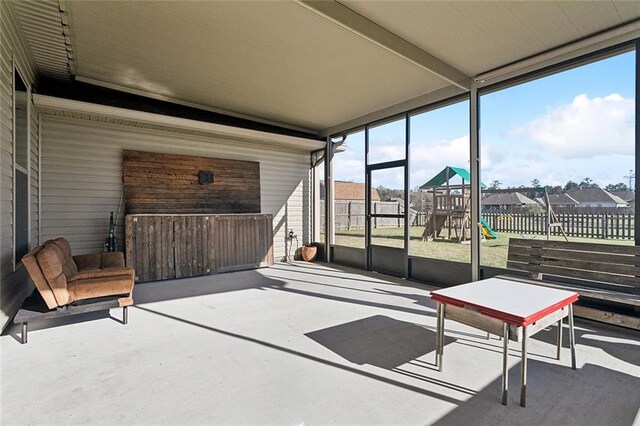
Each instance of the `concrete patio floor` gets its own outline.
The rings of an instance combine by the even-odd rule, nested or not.
[[[519,406],[519,346],[512,343],[510,362],[510,391],[508,407],[500,405],[501,342],[473,329],[447,321],[443,373],[434,369],[435,307],[429,298],[430,287],[376,274],[320,264],[280,263],[272,268],[173,281],[139,284],[135,291],[136,306],[130,309],[127,327],[99,312],[62,323],[32,324],[27,346],[16,342],[14,326],[0,338],[1,371],[0,418],[2,424],[281,424],[490,424],[619,425],[640,424],[640,333],[577,319],[576,327],[578,370],[571,371],[567,332],[562,361],[555,361],[555,328],[539,333],[531,340],[526,409]],[[118,320],[122,311],[114,309],[111,313]]]

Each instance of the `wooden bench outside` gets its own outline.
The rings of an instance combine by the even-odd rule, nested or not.
[[[635,246],[526,239],[517,239],[511,238],[509,244],[507,268],[529,272],[537,284],[552,287],[572,290],[578,292],[583,298],[601,302],[608,302],[632,307],[636,316],[640,311],[640,246]],[[576,306],[574,315],[636,329],[640,329],[640,317],[608,312],[582,306]]]

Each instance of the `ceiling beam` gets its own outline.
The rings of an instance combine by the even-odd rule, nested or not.
[[[469,91],[471,84],[471,78],[462,72],[412,44],[379,25],[373,22],[336,1],[314,0],[295,0],[295,3],[318,15],[363,38],[447,81],[460,88]]]
[[[468,92],[456,86],[447,86],[437,90],[399,103],[376,111],[350,120],[322,130],[318,132],[318,137],[325,137],[338,134],[360,128],[367,124],[408,112],[413,113],[421,111],[424,106],[426,110],[431,105],[454,98]]]

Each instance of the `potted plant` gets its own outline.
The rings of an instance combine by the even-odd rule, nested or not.
[[[317,246],[316,246],[312,244],[302,245],[301,255],[303,260],[310,262],[314,261],[317,255],[317,250],[318,250]]]

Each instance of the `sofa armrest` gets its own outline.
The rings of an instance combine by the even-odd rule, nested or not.
[[[67,279],[68,284],[76,281],[90,279],[96,279],[103,278],[108,279],[112,277],[129,276],[132,280],[134,277],[134,269],[126,267],[117,268],[113,267],[114,268],[101,269],[97,269],[85,270],[69,276]]]

